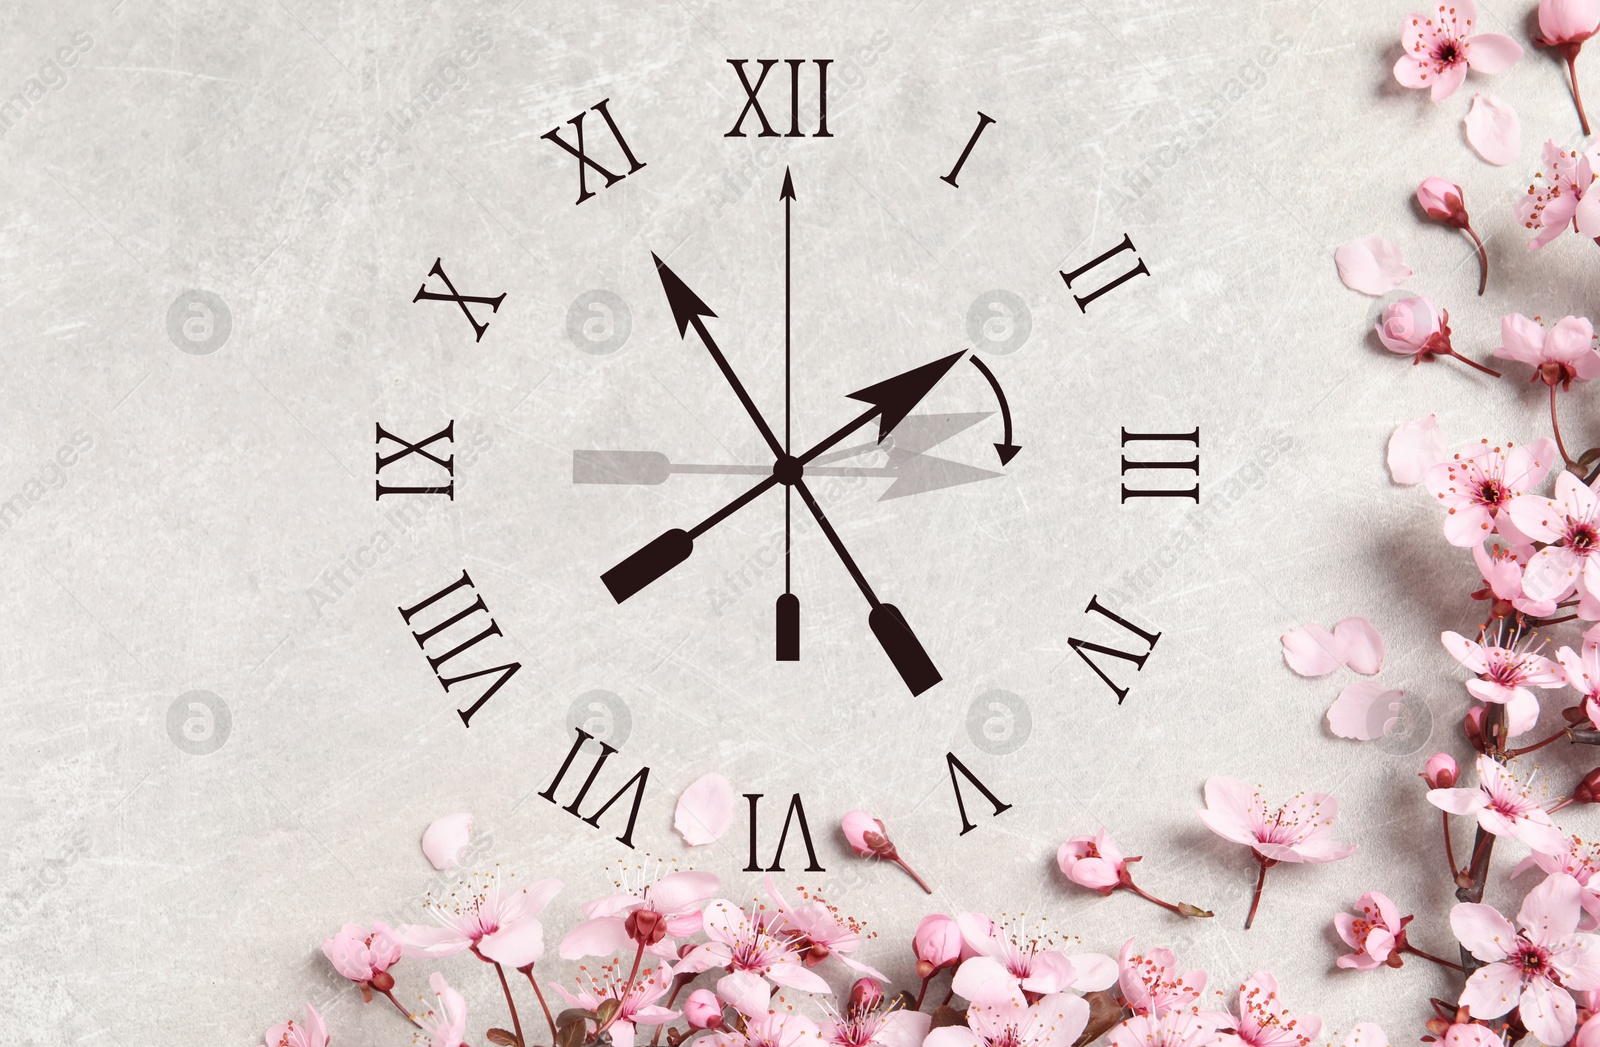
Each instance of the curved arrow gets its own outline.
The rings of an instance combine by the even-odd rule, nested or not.
[[[1022,448],[1012,443],[1013,435],[1012,417],[1007,399],[996,377],[988,366],[974,354],[970,360],[985,377],[996,395],[1003,418],[1003,443],[994,444],[1002,466],[1008,464]]]

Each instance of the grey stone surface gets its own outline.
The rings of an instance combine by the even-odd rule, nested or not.
[[[826,873],[788,875],[871,923],[865,959],[908,983],[910,930],[928,910],[1024,913],[1098,951],[1167,943],[1223,986],[1266,968],[1334,1033],[1373,1019],[1405,1042],[1451,982],[1423,963],[1367,975],[1333,971],[1332,915],[1372,888],[1395,896],[1423,947],[1448,952],[1448,884],[1416,770],[1427,751],[1452,748],[1466,696],[1436,633],[1470,626],[1471,560],[1447,547],[1425,496],[1389,485],[1382,454],[1394,424],[1433,410],[1452,437],[1532,438],[1543,427],[1540,400],[1452,366],[1405,367],[1366,338],[1375,305],[1337,283],[1332,248],[1369,232],[1392,236],[1473,353],[1496,345],[1501,312],[1579,312],[1592,301],[1593,248],[1572,238],[1530,257],[1511,211],[1545,137],[1578,141],[1559,67],[1540,54],[1436,107],[1390,82],[1404,3],[1072,2],[342,4],[17,0],[0,12],[0,99],[28,92],[0,139],[0,282],[7,380],[0,395],[0,604],[3,947],[10,1043],[246,1045],[312,1000],[343,1046],[403,1042],[398,1018],[339,982],[315,947],[345,920],[415,920],[434,875],[417,848],[430,819],[458,809],[478,816],[477,867],[566,880],[546,927],[552,940],[624,862],[646,853],[718,871],[733,899],[753,897],[743,811],[720,844],[689,854],[670,829],[676,793],[711,768],[763,800],[763,851],[789,794],[802,793]],[[619,608],[598,575],[666,527],[690,525],[752,482],[738,475],[674,475],[658,486],[573,485],[574,449],[652,449],[679,463],[765,465],[771,458],[694,337],[679,339],[650,259],[657,252],[717,311],[710,327],[770,419],[783,415],[783,215],[777,192],[786,166],[794,175],[794,441],[817,440],[860,408],[846,393],[985,337],[1024,451],[999,476],[882,501],[882,477],[831,476],[817,494],[882,597],[902,608],[946,678],[919,699],[906,694],[866,629],[866,606],[814,526],[795,535],[803,661],[772,661],[772,603],[782,587],[781,495],[770,494],[701,539],[691,561]],[[1332,867],[1275,869],[1256,930],[1241,930],[1253,863],[1198,822],[1201,783],[1213,773],[1338,795],[1356,856]],[[1330,737],[1321,717],[1345,678],[1301,681],[1281,665],[1280,631],[1365,613],[1391,645],[1382,679],[1409,694],[1405,737],[1367,746]],[[429,668],[399,614],[467,570],[504,633],[480,648],[523,669],[465,726]],[[579,725],[596,716],[626,740],[606,775],[652,768],[634,852],[540,798]],[[743,100],[728,58],[831,57],[828,139],[724,138]],[[1149,889],[1217,909],[1215,921],[1181,923],[1127,896],[1101,899],[1063,884],[1052,867],[1059,842],[1105,825],[1132,854]],[[1200,427],[1204,501],[1119,502],[1119,431],[1184,431]],[[374,423],[416,440],[454,420],[455,499],[373,499]],[[605,98],[643,168],[576,207],[576,163],[542,136]],[[1162,639],[1120,706],[1067,645],[1069,636],[1121,640],[1115,626],[1082,610],[1094,596]],[[1482,300],[1468,243],[1414,215],[1410,189],[1433,173],[1464,183],[1497,272]],[[1473,89],[1492,91],[1522,112],[1525,160],[1496,170],[1469,154],[1459,128]],[[936,894],[848,855],[836,818],[856,806],[881,815]],[[1081,313],[1059,277],[1127,235],[1151,270]],[[507,295],[479,342],[455,304],[411,301],[436,257],[463,295]],[[470,997],[473,1043],[503,1017],[491,973],[467,957],[439,965]],[[1013,807],[997,819],[968,794],[977,829],[961,837],[945,753],[953,752]],[[994,411],[984,378],[963,363],[924,405],[935,414]],[[991,470],[1001,419],[989,416],[930,449],[941,458]],[[1521,37],[1530,3],[1493,2],[1483,24]],[[982,110],[993,117],[953,189],[942,181]],[[1582,757],[1555,750],[1544,763],[1557,784],[1585,768]],[[614,145],[591,112],[588,148],[614,166]],[[410,999],[433,966],[408,959],[397,972]],[[993,303],[1025,305],[1025,341]],[[785,123],[780,65],[766,106]]]

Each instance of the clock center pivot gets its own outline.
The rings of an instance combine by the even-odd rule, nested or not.
[[[773,475],[782,485],[791,486],[800,481],[803,475],[803,465],[797,457],[789,455],[783,455],[777,459],[772,470]]]

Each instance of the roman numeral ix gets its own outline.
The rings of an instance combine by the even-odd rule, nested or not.
[[[441,458],[426,449],[440,439],[453,443],[453,419],[445,428],[416,443],[390,433],[380,423],[376,424],[376,443],[380,449],[375,455],[376,491],[375,501],[389,494],[445,494],[453,501],[454,484],[453,479],[454,453],[447,458]],[[444,470],[451,479],[445,486],[386,486],[381,475],[383,470],[414,454],[418,455]],[[385,456],[380,450],[385,440],[398,444],[401,449]]]

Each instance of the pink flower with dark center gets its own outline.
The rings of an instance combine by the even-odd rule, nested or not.
[[[764,919],[758,922],[729,901],[718,899],[711,902],[704,912],[703,930],[709,940],[691,950],[677,969],[681,973],[696,973],[721,967],[733,974],[744,973],[768,980],[777,985],[807,992],[826,993],[830,991],[827,982],[806,968],[798,951],[785,939],[769,930]]]
[[[818,1025],[808,1017],[796,1014],[763,1013],[750,1018],[744,1031],[730,1030],[716,1032],[700,1041],[708,1047],[822,1047],[823,1042]]]
[[[1330,794],[1300,793],[1272,813],[1260,792],[1239,780],[1225,777],[1212,777],[1205,784],[1206,809],[1200,812],[1201,821],[1223,838],[1249,846],[1261,868],[1245,929],[1249,929],[1258,910],[1267,870],[1280,863],[1324,863],[1343,859],[1356,851],[1356,846],[1341,844],[1328,839],[1338,811],[1338,803]]]
[[[1529,229],[1538,231],[1529,244],[1529,249],[1539,249],[1571,228],[1585,237],[1600,233],[1600,196],[1591,197],[1588,193],[1595,176],[1596,151],[1600,145],[1591,146],[1585,153],[1562,149],[1553,141],[1547,140],[1543,148],[1544,166],[1517,205],[1517,218]]]
[[[1518,865],[1512,874],[1514,878],[1535,867],[1550,875],[1562,874],[1573,877],[1582,890],[1580,903],[1585,913],[1579,928],[1585,931],[1593,931],[1600,927],[1600,874],[1600,854],[1595,845],[1586,843],[1579,837],[1567,835],[1562,849],[1550,855],[1536,851]]]
[[[1360,897],[1354,914],[1342,912],[1335,916],[1335,928],[1342,939],[1354,952],[1338,956],[1335,964],[1341,968],[1366,971],[1385,965],[1399,966],[1399,954],[1405,927],[1412,917],[1401,918],[1393,901],[1380,892],[1370,892]]]
[[[840,1047],[920,1047],[931,1026],[932,1016],[919,1011],[894,1006],[888,1007],[873,1006],[866,1008],[850,1008],[847,1014],[835,1017],[821,1024],[821,1035],[824,1043]]]
[[[1524,1027],[1545,1044],[1566,1044],[1576,1029],[1576,1006],[1569,991],[1600,989],[1600,938],[1576,932],[1580,911],[1580,886],[1571,876],[1552,875],[1528,894],[1518,915],[1519,930],[1489,905],[1461,902],[1452,909],[1451,924],[1459,941],[1485,965],[1470,977],[1460,999],[1474,1018],[1493,1019],[1517,1009]]]
[[[1446,649],[1460,664],[1477,674],[1477,678],[1466,682],[1466,689],[1478,700],[1507,706],[1507,736],[1514,737],[1532,729],[1539,715],[1539,703],[1531,688],[1549,689],[1561,687],[1565,682],[1557,665],[1537,652],[1533,644],[1543,644],[1533,633],[1523,638],[1521,630],[1501,627],[1492,634],[1485,633],[1478,643],[1450,630],[1440,635]]]
[[[1093,836],[1079,836],[1070,839],[1057,850],[1057,864],[1063,874],[1074,883],[1109,895],[1121,880],[1124,868],[1124,856],[1114,841],[1102,830]]]
[[[543,952],[542,926],[537,917],[560,890],[562,882],[552,879],[540,880],[510,891],[502,889],[498,872],[480,882],[463,882],[444,899],[429,897],[425,907],[442,926],[436,928],[408,925],[397,930],[408,954],[439,958],[454,956],[469,949],[487,961],[518,968],[537,962]]]
[[[1479,779],[1477,787],[1430,790],[1428,794],[1429,803],[1452,814],[1476,816],[1479,826],[1490,834],[1518,839],[1532,850],[1547,853],[1558,853],[1563,845],[1563,836],[1548,813],[1509,769],[1487,755],[1479,755],[1476,763]]]
[[[306,1022],[302,1025],[291,1019],[270,1028],[266,1035],[265,1047],[326,1047],[329,1042],[324,1022],[312,1006],[306,1004]]]
[[[837,907],[831,906],[823,899],[801,892],[805,900],[801,906],[791,906],[777,887],[770,872],[765,876],[765,888],[778,909],[777,916],[768,923],[770,933],[789,939],[791,945],[799,951],[805,966],[811,967],[834,955],[848,968],[884,981],[889,980],[881,972],[852,958],[848,954],[857,951],[866,938],[862,924],[852,918],[841,915]]]
[[[1225,1047],[1309,1047],[1322,1031],[1322,1019],[1315,1015],[1295,1015],[1282,1003],[1277,982],[1273,974],[1263,971],[1253,975],[1239,987],[1239,1016],[1230,1033],[1226,1033],[1220,1038]]]
[[[1482,73],[1498,73],[1510,68],[1521,56],[1523,50],[1513,39],[1500,34],[1473,34],[1477,13],[1473,0],[1455,0],[1437,4],[1431,17],[1419,14],[1408,15],[1402,26],[1402,45],[1405,52],[1393,68],[1395,79],[1403,86],[1415,89],[1431,88],[1430,98],[1437,102],[1453,94],[1462,84],[1469,68]]]
[[[653,882],[632,884],[618,881],[619,892],[584,904],[581,908],[588,919],[566,935],[560,944],[560,955],[565,959],[610,955],[635,948],[640,941],[641,924],[648,924],[651,933],[644,936],[647,953],[666,959],[678,958],[676,939],[697,933],[701,926],[701,910],[721,886],[718,876],[707,872],[683,871],[666,874]],[[633,930],[628,929],[631,917]]]
[[[1491,446],[1486,439],[1472,452],[1454,454],[1452,459],[1431,467],[1423,478],[1428,490],[1446,510],[1445,535],[1450,544],[1460,547],[1475,547],[1497,530],[1512,544],[1527,544],[1529,540],[1516,529],[1506,510],[1513,499],[1540,485],[1559,458],[1555,440],[1543,437],[1529,445]]]
[[[1557,478],[1555,499],[1524,495],[1513,500],[1509,510],[1517,526],[1532,539],[1549,543],[1530,559],[1523,580],[1524,590],[1531,598],[1560,600],[1575,589],[1581,574],[1589,592],[1600,592],[1600,559],[1594,555],[1600,551],[1600,498],[1577,474],[1564,470]]]
[[[1190,1007],[1204,990],[1207,980],[1206,972],[1199,970],[1178,974],[1175,957],[1171,949],[1157,948],[1141,953],[1133,953],[1133,939],[1128,939],[1119,954],[1119,982],[1125,1003],[1136,1013],[1159,1018],[1172,1009]]]
[[[616,1017],[608,1030],[616,1047],[634,1047],[638,1025],[657,1026],[678,1018],[678,1012],[658,1005],[658,1001],[669,992],[673,979],[672,969],[665,964],[653,969],[639,971],[629,984],[628,971],[618,959],[601,966],[598,975],[581,966],[584,973],[578,984],[578,991],[572,992],[558,984],[553,987],[569,1006],[593,1012],[608,999],[618,1001],[619,1007]]]
[[[1020,990],[973,999],[967,1013],[967,1024],[942,1027],[928,1032],[922,1047],[1071,1047],[1086,1027],[1090,1012],[1089,1004],[1080,997],[1069,994],[1047,994],[1030,1006]]]
[[[418,1047],[462,1047],[466,1028],[466,1006],[463,996],[456,990],[448,985],[442,974],[435,972],[430,977],[430,987],[434,993],[437,1006],[416,1019],[423,1034]]]
[[[967,942],[976,955],[962,962],[951,982],[955,992],[968,1000],[1005,996],[1016,991],[1045,996],[1071,989],[1084,992],[1106,989],[1117,981],[1117,965],[1110,957],[1098,954],[1068,955],[1051,947],[1054,943],[1047,935],[1029,935],[1025,927],[1009,928],[964,913],[956,919]]]
[[[323,942],[321,947],[324,954],[339,974],[356,983],[370,983],[376,975],[384,973],[402,957],[402,946],[399,939],[386,923],[375,921],[370,933],[357,924],[345,924],[338,933]]]

